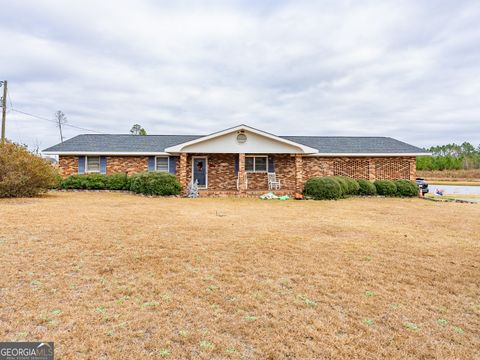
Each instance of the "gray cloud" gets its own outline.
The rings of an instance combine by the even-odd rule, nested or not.
[[[127,133],[133,123],[140,123],[151,133],[207,133],[240,123],[245,123],[277,134],[360,135],[387,135],[421,146],[454,141],[480,143],[480,29],[477,25],[480,9],[477,1],[318,1],[243,1],[173,2],[139,1],[10,1],[5,2],[0,18],[0,43],[5,50],[0,58],[1,77],[8,79],[14,108],[51,118],[57,109],[63,109],[71,124],[110,133]],[[10,111],[8,115],[7,135],[11,139],[31,145],[39,141],[44,148],[59,141],[54,124]],[[67,127],[66,134],[69,138],[83,131]]]

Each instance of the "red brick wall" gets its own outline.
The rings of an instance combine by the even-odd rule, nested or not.
[[[141,172],[148,171],[148,156],[107,156],[106,160],[107,168],[107,174],[122,173],[128,173],[128,175],[135,174]]]
[[[148,170],[148,156],[107,156],[107,174],[120,173],[127,173],[130,175]],[[59,156],[59,172],[61,176],[66,177],[72,175],[78,174],[78,156],[63,156]]]
[[[191,182],[192,178],[192,158],[196,156],[207,156],[208,180],[208,189],[210,190],[229,191],[236,190],[236,181],[237,177],[235,173],[235,160],[239,156],[236,154],[189,154],[187,158],[187,184]]]
[[[369,180],[382,179],[406,179],[415,180],[416,170],[415,157],[378,157],[374,158],[356,157],[340,157],[336,158],[324,157],[303,157],[303,171],[305,180],[314,176],[334,176],[338,175],[347,176],[358,179],[365,179]]]
[[[314,176],[326,176],[341,175],[372,180],[379,179],[407,179],[414,180],[416,175],[415,157],[379,157],[375,158],[355,157],[311,157],[305,156],[302,160],[303,173],[301,177],[304,181]],[[208,154],[208,190],[229,191],[236,191],[235,159],[239,156],[237,154]],[[107,174],[127,172],[129,175],[148,170],[148,156],[107,156]],[[270,155],[274,160],[275,171],[282,184],[282,190],[294,190],[296,181],[295,166],[295,157],[290,155]],[[59,156],[59,170],[62,177],[78,174],[78,156]],[[248,173],[248,190],[268,190],[267,173]],[[192,180],[192,156],[202,156],[202,154],[195,155],[189,154],[187,158],[187,184]],[[179,159],[177,159],[177,175],[179,172]]]
[[[71,175],[78,174],[78,157],[76,156],[59,156],[59,161],[58,165],[59,173],[62,177],[66,177]]]

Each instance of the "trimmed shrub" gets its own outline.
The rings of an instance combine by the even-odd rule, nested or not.
[[[108,189],[107,185],[108,181],[107,176],[102,174],[88,174],[84,175],[73,175],[68,177],[62,181],[61,188],[66,189],[78,189],[97,190],[101,190]]]
[[[343,192],[341,187],[338,181],[332,177],[314,177],[309,179],[305,182],[304,189],[304,195],[311,198],[318,200],[329,199],[338,199],[343,196]]]
[[[397,195],[403,197],[413,197],[418,196],[419,192],[419,189],[417,184],[411,181],[407,180],[396,180],[395,184],[397,188]]]
[[[374,183],[375,186],[378,194],[380,195],[387,196],[396,196],[397,190],[397,188],[394,182],[389,180],[376,180]]]
[[[107,175],[106,183],[107,189],[112,190],[125,190],[129,188],[129,184],[128,177],[126,173],[119,173],[117,174]]]
[[[130,183],[130,190],[136,193],[139,193],[147,195],[158,195],[163,196],[176,195],[180,194],[182,188],[177,178],[172,174],[161,172],[144,172],[132,176]]]
[[[367,180],[362,179],[358,179],[357,182],[359,186],[359,189],[358,194],[364,196],[372,196],[377,194],[377,191],[375,185],[371,182]]]
[[[357,181],[355,179],[345,176],[337,176],[337,178],[344,180],[347,186],[347,190],[346,190],[345,194],[350,195],[354,195],[358,194],[359,189],[359,185]]]
[[[335,176],[331,177],[329,178],[331,178],[339,184],[342,192],[342,196],[346,195],[349,191],[349,187],[346,181],[343,177]]]
[[[80,175],[72,175],[62,180],[61,181],[59,187],[62,189],[84,189],[83,180],[84,176]]]
[[[30,152],[23,146],[7,142],[0,146],[0,197],[30,197],[38,195],[57,185],[57,173],[50,163],[38,156]]]

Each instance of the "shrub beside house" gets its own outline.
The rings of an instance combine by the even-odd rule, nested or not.
[[[30,152],[25,147],[12,143],[8,142],[0,146],[0,198],[19,197],[33,197],[45,192],[49,189],[55,186],[58,180],[58,174],[48,161]]]

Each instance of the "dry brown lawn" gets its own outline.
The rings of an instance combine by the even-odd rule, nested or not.
[[[429,202],[418,199],[350,199],[333,202],[295,201],[264,201],[252,199],[162,199],[112,193],[53,193],[37,199],[0,200],[0,340],[54,340],[58,358],[126,359],[155,358],[272,358],[320,359],[327,358],[411,358],[472,359],[480,356],[480,205]]]

